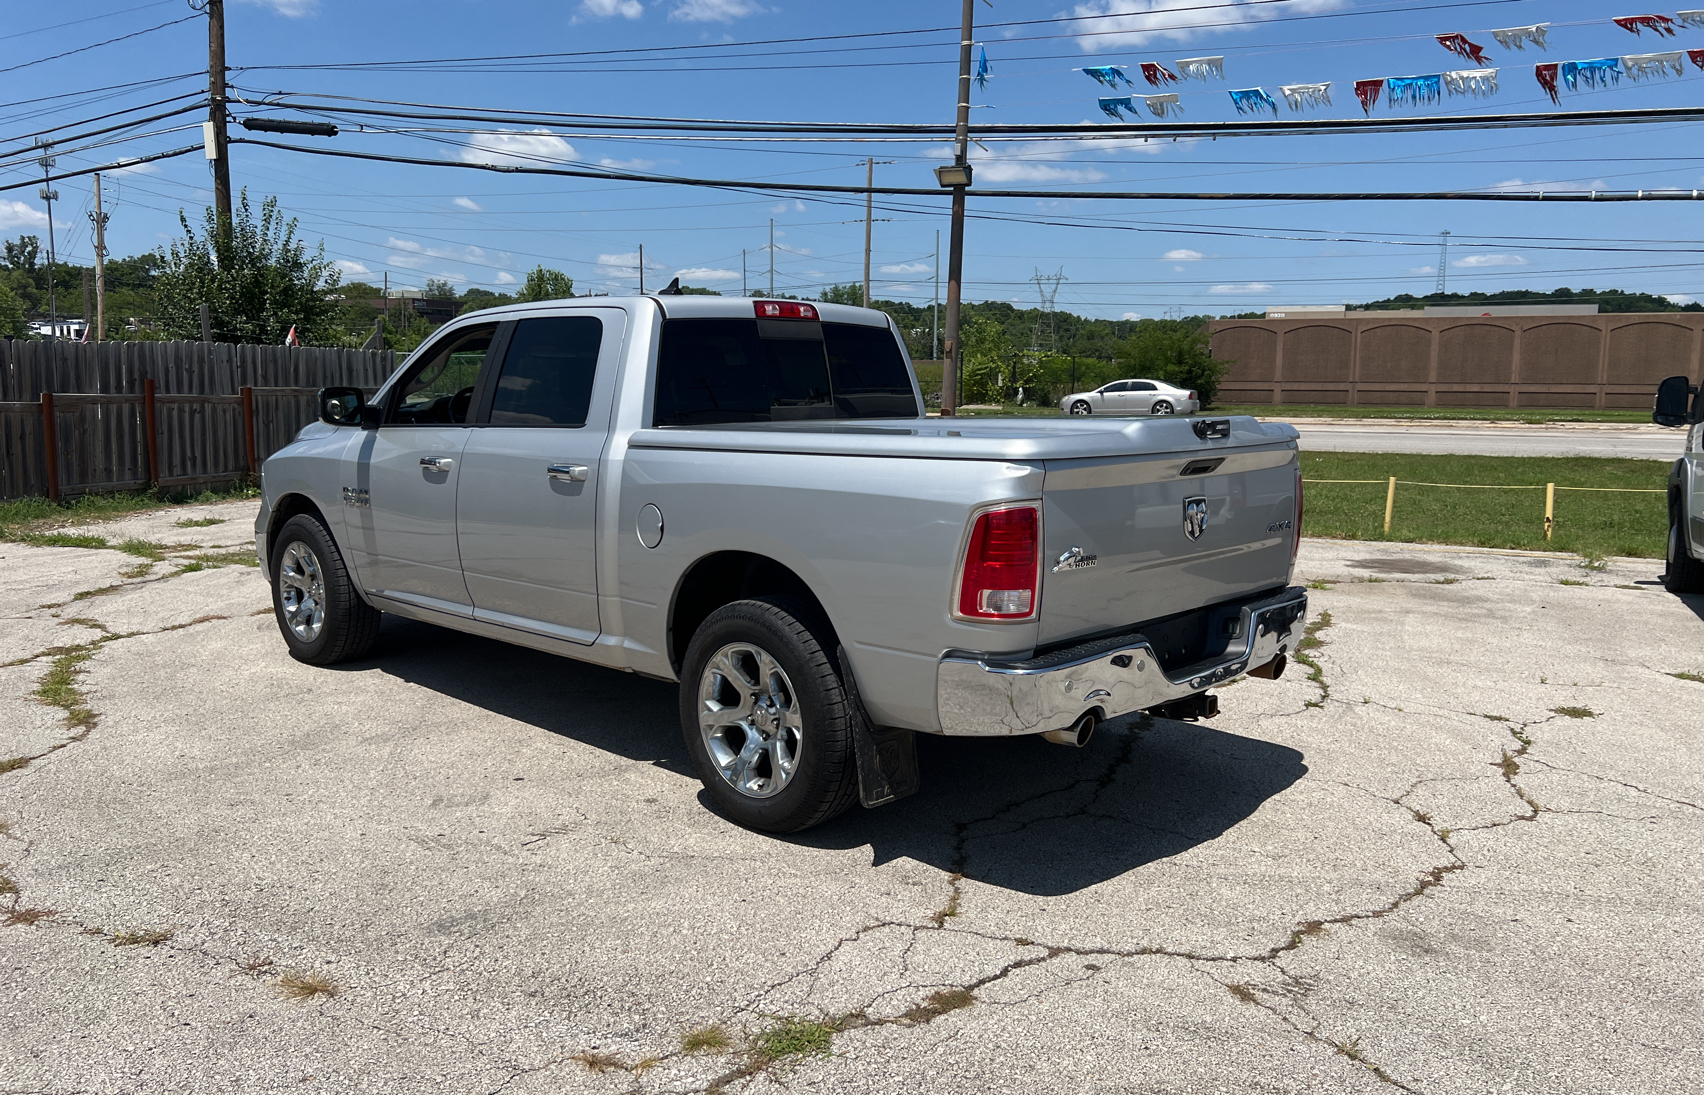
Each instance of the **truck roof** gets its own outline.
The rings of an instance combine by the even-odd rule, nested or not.
[[[547,301],[511,304],[456,316],[458,322],[474,315],[486,320],[513,318],[544,311],[632,304],[640,300],[648,300],[656,304],[667,318],[755,318],[754,302],[778,298],[712,296],[699,294],[668,296],[631,294],[622,296],[573,297]],[[889,317],[882,311],[852,306],[808,301],[824,321],[884,327],[890,326]]]

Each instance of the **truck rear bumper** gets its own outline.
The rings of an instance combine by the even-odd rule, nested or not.
[[[1210,615],[1216,627],[1237,621],[1235,634],[1222,654],[1171,673],[1164,672],[1152,645],[1139,633],[1114,637],[1023,661],[1006,661],[950,652],[939,666],[937,704],[943,734],[958,736],[1006,736],[1036,733],[1069,727],[1087,712],[1096,711],[1102,720],[1186,698],[1295,650],[1302,634],[1308,600],[1302,587],[1290,587],[1278,594],[1216,607]]]

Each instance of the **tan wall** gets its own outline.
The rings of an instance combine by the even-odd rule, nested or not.
[[[1386,312],[1337,317],[1216,321],[1209,326],[1215,357],[1235,361],[1220,387],[1221,403],[1261,403],[1539,408],[1649,408],[1658,380],[1681,373],[1699,382],[1704,313],[1629,313],[1588,316],[1423,317],[1419,312]]]

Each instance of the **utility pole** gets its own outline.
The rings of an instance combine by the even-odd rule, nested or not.
[[[862,306],[866,309],[870,307],[871,297],[871,258],[873,223],[873,167],[875,162],[871,156],[867,161],[866,194],[866,213],[863,272],[863,295]]]
[[[52,208],[59,196],[56,190],[51,188],[51,169],[56,163],[56,157],[50,154],[51,143],[37,139],[37,145],[43,153],[39,160],[44,173],[44,184],[38,193],[46,205],[49,236],[47,271],[47,283],[50,306],[50,338],[59,338],[55,288],[53,278],[55,258],[55,239]]]
[[[644,259],[643,244],[638,245],[638,278],[639,294],[644,295]]]
[[[747,284],[747,254],[746,249],[742,249],[742,297],[749,297],[749,292]]]
[[[103,210],[101,176],[98,172],[94,176],[94,192],[95,210],[89,215],[94,229],[96,324],[94,340],[97,344],[103,340],[105,328],[104,232],[109,216]]]
[[[772,217],[769,222],[769,244],[768,248],[769,260],[769,282],[768,293],[770,297],[774,297],[774,221]]]
[[[233,219],[226,125],[225,42],[224,0],[205,0],[209,22],[209,117],[206,133],[208,152],[213,163],[215,204],[219,232],[228,241],[232,229]]]
[[[972,68],[972,41],[974,0],[963,0],[961,27],[960,65],[953,165],[936,169],[938,183],[952,189],[946,311],[946,325],[942,381],[942,416],[953,416],[956,412],[960,349],[960,313],[966,191],[972,177],[968,159],[968,130]]]
[[[940,295],[940,234],[938,228],[935,232],[934,272],[934,293],[932,311],[932,346],[931,359],[939,361]]]

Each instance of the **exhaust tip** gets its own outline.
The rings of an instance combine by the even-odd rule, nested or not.
[[[1081,748],[1087,745],[1098,723],[1095,713],[1091,711],[1084,714],[1070,727],[1046,732],[1041,736],[1053,743]]]
[[[1280,653],[1273,660],[1262,666],[1249,670],[1248,675],[1261,678],[1275,680],[1280,679],[1287,665],[1287,659],[1285,654]]]

